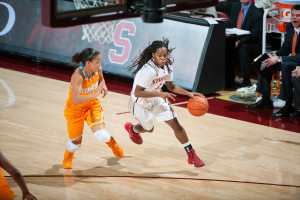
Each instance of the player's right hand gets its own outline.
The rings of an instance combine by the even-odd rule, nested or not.
[[[166,100],[166,99],[170,100],[171,98],[171,100],[175,101],[175,99],[176,95],[172,93],[166,92],[161,92],[160,95],[160,97]]]

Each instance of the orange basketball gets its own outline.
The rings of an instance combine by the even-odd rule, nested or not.
[[[187,107],[189,112],[194,116],[202,116],[208,111],[209,105],[207,99],[205,97],[195,96],[188,100]]]

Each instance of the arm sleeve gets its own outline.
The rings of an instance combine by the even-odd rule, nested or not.
[[[251,32],[250,35],[244,36],[240,38],[240,44],[247,43],[256,43],[261,42],[262,38],[262,32],[263,16],[260,10],[255,10],[257,11],[252,14],[254,14],[253,19],[251,22],[250,30],[249,31]],[[248,11],[247,15],[253,13],[251,13]]]
[[[293,38],[287,33],[293,30],[290,29],[294,27],[291,27],[292,25],[288,23],[286,26],[287,32],[285,35],[284,40],[284,41],[281,47],[276,53],[276,55],[281,56],[288,56],[291,52],[291,50],[292,46],[291,46]]]
[[[282,56],[282,62],[294,62],[300,64],[300,54],[296,54],[295,56]]]
[[[238,3],[233,3],[230,8],[231,12],[230,11],[229,19],[226,25],[227,28],[235,28],[236,26],[237,17],[236,12],[237,9],[239,10]],[[238,7],[236,8],[234,7]]]

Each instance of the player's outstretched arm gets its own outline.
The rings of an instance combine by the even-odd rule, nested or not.
[[[37,198],[29,192],[29,191],[26,184],[24,179],[22,175],[19,170],[12,165],[6,158],[2,153],[0,150],[0,167],[2,168],[10,174],[21,189],[23,194],[23,200],[36,200]]]

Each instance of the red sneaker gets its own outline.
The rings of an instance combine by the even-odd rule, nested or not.
[[[134,143],[138,144],[142,144],[143,142],[143,140],[139,133],[133,133],[131,127],[134,125],[130,122],[128,122],[125,124],[125,128],[129,134],[130,138]]]
[[[191,149],[188,153],[187,151],[188,159],[188,163],[190,164],[194,164],[195,167],[201,167],[205,165],[203,161],[197,156],[194,149]]]

